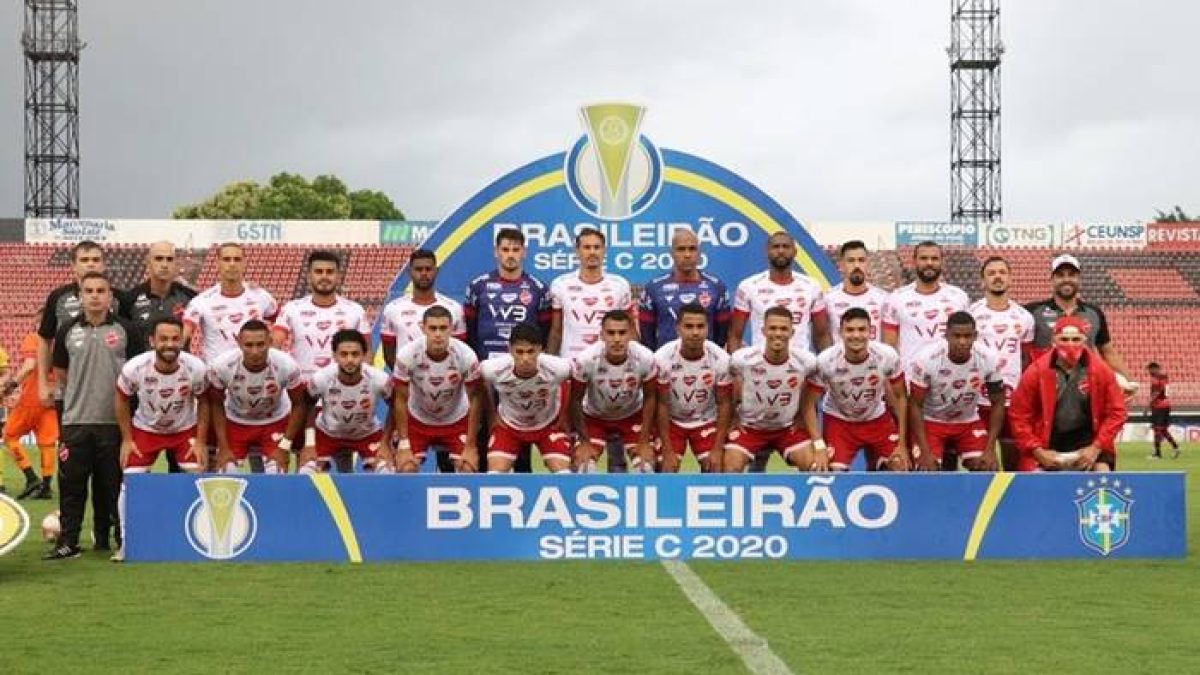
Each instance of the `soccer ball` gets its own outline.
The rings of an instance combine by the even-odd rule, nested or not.
[[[47,542],[56,542],[61,532],[60,511],[55,510],[45,516],[41,524],[43,540]]]

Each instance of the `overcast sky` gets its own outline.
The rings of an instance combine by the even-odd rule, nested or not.
[[[264,180],[277,171],[338,174],[354,188],[382,189],[411,219],[440,219],[491,180],[534,158],[563,150],[579,135],[578,105],[605,100],[635,101],[649,107],[642,129],[656,144],[697,154],[739,172],[804,220],[945,219],[949,209],[949,1],[593,2],[521,1],[81,0],[81,139],[83,212],[93,217],[166,217],[179,204],[199,200],[234,179]],[[1003,207],[1009,222],[1140,219],[1177,203],[1200,212],[1200,92],[1195,45],[1200,3],[1174,2],[1006,0],[1002,5]],[[24,2],[0,3],[0,216],[20,216],[23,205],[23,59],[19,42]]]

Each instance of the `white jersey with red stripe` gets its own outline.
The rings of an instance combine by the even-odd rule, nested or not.
[[[867,357],[861,362],[853,363],[847,359],[845,346],[837,343],[823,351],[817,358],[816,368],[807,383],[810,387],[825,394],[822,404],[822,412],[848,422],[865,422],[877,419],[886,413],[886,389],[892,383],[905,377],[898,353],[891,347],[879,342],[872,341],[867,344]]]
[[[862,308],[870,315],[870,340],[881,340],[884,307],[887,302],[889,293],[881,288],[868,284],[865,291],[858,293],[849,293],[844,288],[844,284],[839,283],[824,294],[824,300],[829,316],[830,331],[835,344],[840,344],[842,340],[840,328],[842,316],[851,308]]]
[[[315,418],[315,426],[330,437],[341,440],[360,440],[380,430],[382,426],[375,414],[376,404],[381,400],[389,400],[392,392],[391,380],[385,371],[363,364],[359,381],[353,384],[347,384],[340,379],[340,367],[336,362],[314,372],[307,384],[307,392],[312,397],[323,402],[320,414]]]
[[[307,380],[317,371],[333,363],[332,336],[343,329],[353,329],[367,336],[371,332],[363,307],[358,303],[338,295],[331,306],[321,306],[314,303],[311,295],[285,302],[273,326],[286,333],[291,341],[290,353],[300,365]]]
[[[584,282],[577,271],[561,275],[552,281],[549,292],[552,310],[561,313],[562,333],[560,355],[568,359],[575,358],[590,346],[600,341],[602,319],[609,310],[619,309],[629,311],[635,326],[637,321],[630,284],[624,278],[606,272],[599,281],[591,283]]]
[[[1032,346],[1034,338],[1034,318],[1022,305],[1010,300],[1007,308],[999,311],[988,308],[986,300],[982,299],[971,305],[969,311],[976,320],[977,340],[995,351],[998,359],[997,366],[1003,376],[1007,401],[1011,399],[1011,394],[1019,382],[1022,371],[1022,349]]]
[[[451,333],[454,338],[466,340],[466,326],[462,305],[448,296],[436,292],[432,303],[421,304],[414,301],[411,295],[403,295],[389,302],[381,312],[382,320],[380,331],[381,341],[387,344],[394,344],[397,350],[417,339],[423,337],[422,324],[425,311],[435,305],[445,307],[451,315]]]
[[[280,421],[288,416],[292,408],[289,391],[301,389],[303,385],[300,366],[291,356],[282,351],[270,348],[266,366],[257,372],[248,370],[243,363],[243,356],[240,349],[226,352],[209,363],[208,384],[215,390],[224,392],[225,398],[224,409],[227,420],[246,425],[262,425]]]
[[[469,413],[468,387],[476,386],[480,379],[480,364],[474,351],[462,341],[451,337],[446,354],[440,361],[428,356],[426,337],[422,336],[408,343],[397,353],[393,373],[397,381],[408,385],[408,413],[424,425],[439,426],[452,424],[464,418]]]
[[[606,348],[604,342],[596,343],[581,353],[571,362],[574,381],[587,386],[581,407],[584,413],[591,417],[604,420],[619,420],[627,418],[642,410],[644,402],[643,387],[646,382],[653,382],[656,377],[656,365],[653,351],[641,344],[631,341],[628,346],[627,356],[621,364],[613,364],[606,356]]]
[[[792,346],[807,352],[812,352],[812,320],[814,316],[825,313],[826,307],[820,284],[808,277],[793,270],[789,283],[779,283],[770,279],[770,271],[764,271],[743,280],[737,287],[734,300],[734,313],[749,318],[751,331],[750,344],[759,345],[764,339],[762,332],[766,310],[773,306],[780,306],[790,310],[793,316],[794,332],[791,341]]]
[[[731,393],[730,358],[727,352],[711,341],[705,341],[702,355],[694,360],[686,357],[681,353],[682,341],[677,339],[662,346],[655,354],[658,374],[659,395],[668,397],[668,412],[672,423],[683,428],[691,429],[715,422],[717,413],[717,391]]]
[[[757,430],[772,431],[786,428],[794,423],[798,413],[800,395],[807,379],[816,366],[816,359],[811,353],[792,346],[789,350],[788,358],[778,364],[772,363],[766,359],[764,345],[755,345],[737,350],[732,356],[730,362],[730,373],[740,381],[741,402],[739,412],[740,424]]]
[[[122,368],[116,385],[120,394],[127,398],[137,397],[138,405],[132,416],[132,423],[135,428],[155,434],[166,435],[175,434],[194,427],[197,423],[197,398],[205,393],[207,368],[203,361],[190,353],[184,352],[179,353],[176,370],[171,373],[162,373],[156,366],[156,353],[149,350],[127,361]]]
[[[538,355],[536,374],[530,377],[521,377],[515,374],[513,356],[505,354],[485,360],[481,367],[483,378],[493,389],[498,398],[497,409],[501,420],[508,426],[516,430],[531,431],[543,429],[557,420],[563,405],[564,386],[571,376],[571,364],[565,359],[547,354]]]
[[[934,342],[944,342],[946,319],[954,312],[967,310],[970,302],[966,293],[956,286],[943,283],[933,293],[920,293],[914,283],[896,289],[890,295],[883,311],[883,326],[898,330],[897,348],[904,363],[909,363],[925,346]]]
[[[210,365],[216,357],[238,348],[237,335],[242,325],[251,320],[261,320],[269,323],[278,312],[278,306],[274,298],[264,289],[247,281],[244,285],[242,293],[236,296],[227,296],[222,293],[220,284],[205,290],[191,300],[184,311],[183,322],[194,331],[199,331],[202,337],[202,357]]]
[[[1002,378],[997,368],[997,357],[991,349],[977,342],[973,345],[970,357],[962,364],[953,362],[948,355],[948,343],[944,340],[926,346],[916,354],[913,360],[907,364],[907,373],[912,391],[925,390],[924,419],[944,423],[964,423],[979,420],[978,407],[986,398],[983,393],[987,383],[1002,383]]]

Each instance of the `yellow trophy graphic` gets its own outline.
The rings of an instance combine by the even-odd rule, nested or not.
[[[229,559],[241,552],[248,535],[252,536],[252,524],[241,500],[247,486],[247,480],[230,477],[211,477],[198,479],[195,484],[200,495],[198,511],[191,525],[195,528],[197,541],[202,544],[202,554],[214,559]]]
[[[645,112],[645,107],[621,103],[588,105],[580,110],[598,164],[603,185],[600,191],[599,215],[606,218],[621,219],[629,216],[631,212],[628,179],[630,160],[639,137],[640,125]]]

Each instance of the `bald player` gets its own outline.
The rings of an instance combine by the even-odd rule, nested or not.
[[[731,315],[728,294],[725,283],[715,276],[701,271],[703,257],[696,234],[685,226],[674,230],[671,241],[672,272],[650,280],[643,288],[639,305],[638,315],[642,343],[653,351],[678,338],[677,329],[680,307],[696,302],[705,310],[708,329],[707,339],[718,344],[724,344]]]

